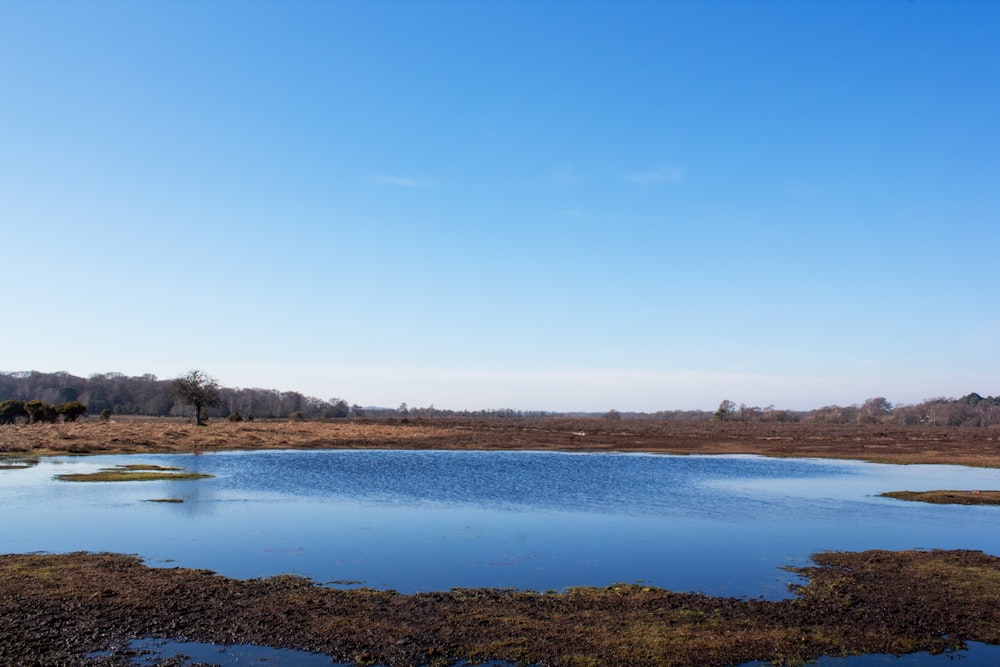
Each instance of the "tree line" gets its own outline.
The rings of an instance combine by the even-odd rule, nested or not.
[[[38,401],[55,406],[63,403],[76,402],[85,405],[87,414],[94,415],[100,414],[191,417],[197,416],[193,405],[175,391],[175,384],[179,379],[161,379],[154,375],[130,376],[119,373],[98,373],[85,378],[62,372],[50,373],[27,371],[23,372],[0,372],[0,401]],[[225,418],[231,415],[256,419],[300,417],[311,419],[348,417],[353,409],[343,399],[333,398],[327,400],[306,396],[298,392],[256,388],[236,388],[218,387],[218,404],[203,406],[203,414],[210,418]]]
[[[0,372],[0,401],[39,402],[56,410],[54,418],[68,419],[65,412],[58,412],[59,406],[75,403],[85,406],[87,414],[163,416],[254,419],[285,418],[325,419],[330,418],[412,418],[465,417],[519,419],[553,416],[588,417],[601,416],[610,419],[693,420],[716,419],[726,421],[764,422],[794,422],[961,426],[986,427],[1000,424],[1000,398],[972,393],[960,398],[935,397],[916,404],[893,404],[883,397],[870,398],[861,403],[844,406],[830,405],[807,411],[797,411],[755,406],[724,400],[715,412],[698,410],[666,410],[649,413],[612,410],[603,413],[527,411],[506,408],[469,411],[410,406],[404,403],[397,407],[363,407],[340,398],[320,399],[292,391],[256,388],[230,388],[213,385],[216,396],[196,409],[190,395],[177,391],[177,383],[192,375],[174,379],[159,379],[155,375],[129,376],[119,373],[98,373],[85,378],[62,372],[25,371],[21,372]],[[52,419],[52,412],[36,406],[37,418],[16,414],[26,421]],[[197,378],[212,380],[199,371]]]
[[[987,427],[1000,424],[1000,396],[983,396],[974,392],[960,398],[935,397],[916,404],[893,404],[884,397],[869,398],[862,403],[845,406],[831,405],[804,412],[792,412],[741,404],[737,406],[732,400],[724,400],[713,415],[715,419],[726,421],[794,421],[808,423],[846,424],[850,423],[863,424],[930,425],[972,427]]]

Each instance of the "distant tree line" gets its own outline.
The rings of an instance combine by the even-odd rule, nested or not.
[[[63,373],[24,372],[0,372],[0,401],[38,402],[56,409],[55,418],[67,419],[66,412],[57,412],[60,405],[75,403],[85,406],[87,414],[165,416],[247,419],[289,418],[330,419],[353,417],[374,419],[456,417],[517,419],[548,417],[603,417],[609,419],[676,420],[708,420],[755,422],[815,422],[819,423],[925,425],[984,427],[1000,424],[1000,398],[971,393],[960,398],[936,397],[911,405],[894,405],[883,397],[869,398],[862,403],[845,406],[830,405],[808,411],[795,411],[723,401],[715,412],[698,410],[667,410],[648,413],[611,410],[603,413],[526,411],[504,408],[471,411],[409,406],[405,402],[396,408],[361,406],[339,398],[322,399],[306,396],[298,392],[256,388],[230,388],[215,386],[218,395],[195,412],[190,393],[177,392],[177,383],[184,378],[162,380],[153,375],[129,376],[119,373],[93,374],[86,378]],[[52,413],[36,406],[36,416],[17,414],[24,421],[44,421],[52,419]],[[0,424],[5,418],[0,411]]]
[[[62,372],[50,373],[29,371],[25,372],[0,372],[0,401],[38,401],[53,405],[76,401],[86,406],[88,415],[98,415],[105,411],[109,414],[130,415],[195,417],[194,407],[174,391],[175,379],[159,379],[155,375],[129,376],[119,373],[99,373],[85,378]],[[219,405],[203,406],[204,415],[210,418],[225,418],[236,413],[242,418],[260,419],[297,417],[311,419],[348,417],[352,413],[347,401],[337,398],[323,400],[292,391],[283,392],[271,389],[218,387]]]
[[[869,398],[862,403],[845,406],[830,405],[809,411],[799,412],[776,410],[771,406],[764,408],[742,404],[738,406],[732,401],[724,400],[713,415],[715,419],[726,421],[788,421],[839,424],[855,423],[860,424],[931,425],[973,427],[987,427],[1000,424],[1000,397],[982,396],[974,392],[960,398],[935,397],[916,404],[893,404],[883,397]]]

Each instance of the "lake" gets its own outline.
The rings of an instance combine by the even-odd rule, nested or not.
[[[795,577],[782,568],[808,564],[810,553],[828,550],[958,548],[1000,553],[1000,507],[936,506],[876,497],[888,490],[1000,489],[1000,470],[918,465],[902,466],[843,461],[762,458],[751,456],[688,456],[524,452],[389,451],[333,450],[44,458],[27,469],[0,470],[0,552],[114,551],[141,555],[149,565],[205,568],[240,579],[292,572],[329,586],[392,589],[405,593],[463,587],[510,587],[539,590],[637,581],[672,590],[741,597],[784,598]],[[216,476],[192,481],[78,483],[54,481],[54,474],[94,471],[126,462],[173,466]],[[153,503],[146,500],[171,498],[183,503]]]

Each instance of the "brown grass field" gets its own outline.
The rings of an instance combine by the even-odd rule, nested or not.
[[[213,421],[201,428],[180,419],[119,418],[106,422],[90,419],[75,423],[0,426],[0,454],[38,455],[66,453],[153,453],[269,449],[373,448],[426,449],[608,451],[684,454],[754,454],[778,457],[809,457],[851,459],[893,463],[929,463],[1000,467],[1000,428],[964,428],[954,427],[698,421],[664,421],[554,418],[536,419],[452,419],[299,421],[277,420],[246,422]]]

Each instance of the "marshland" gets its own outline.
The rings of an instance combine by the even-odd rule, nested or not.
[[[1000,485],[995,429],[697,422],[691,423],[596,419],[221,422],[198,428],[181,420],[144,419],[3,427],[5,505],[19,518],[1,531],[5,620],[2,656],[13,663],[35,655],[41,664],[130,664],[139,641],[154,638],[301,649],[357,665],[451,665],[461,660],[554,665],[732,665],[756,660],[792,665],[821,656],[939,652],[971,645],[967,660],[982,659],[997,640],[996,607],[1000,512],[994,507],[939,506],[881,497],[881,493],[950,489],[984,497]],[[82,484],[63,481],[71,475],[112,474],[119,480]]]

